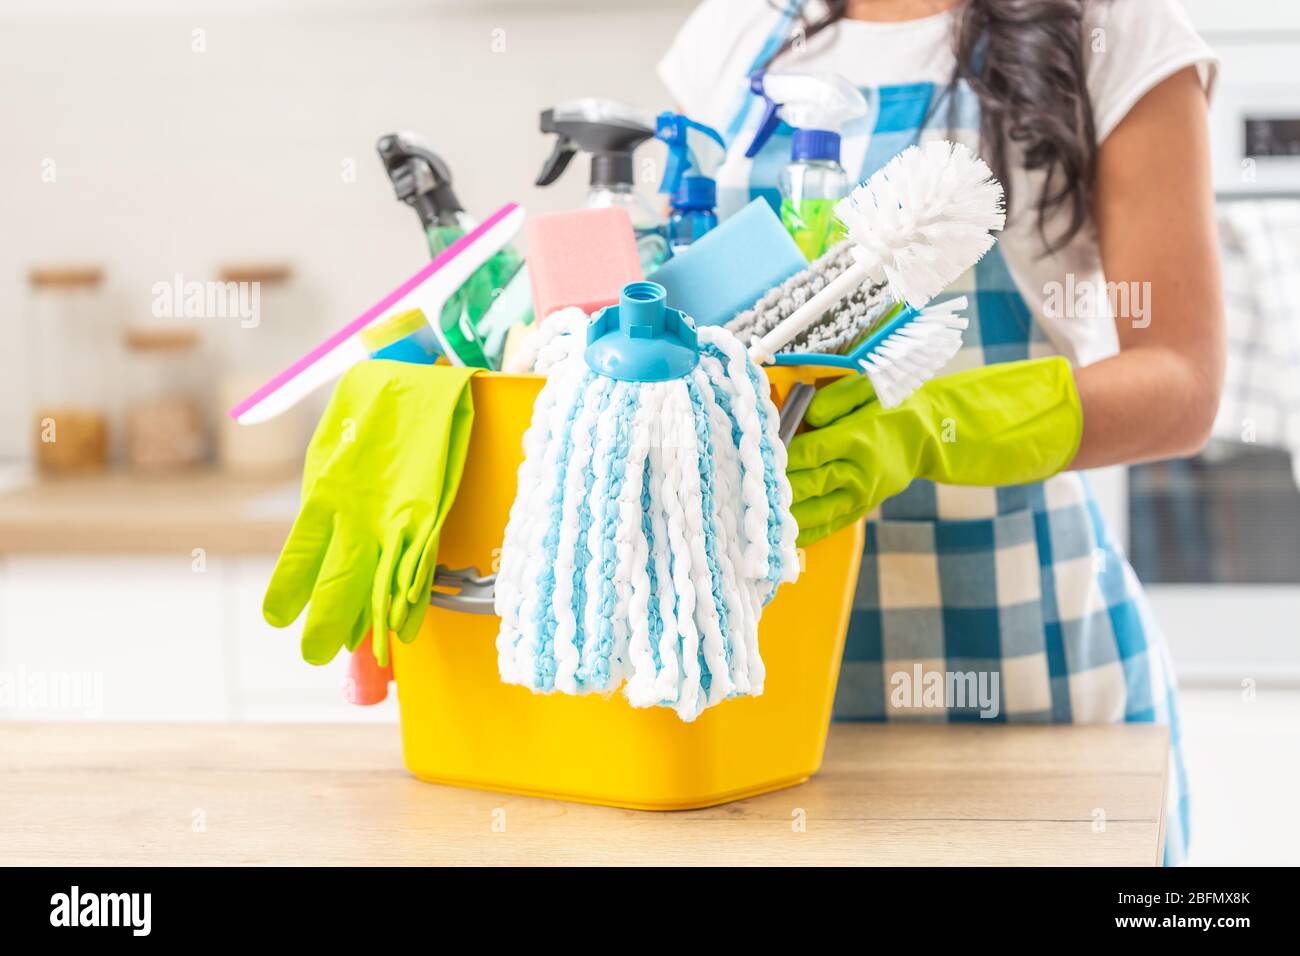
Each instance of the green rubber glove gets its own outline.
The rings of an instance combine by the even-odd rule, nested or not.
[[[414,639],[428,605],[441,526],[458,490],[474,414],[468,381],[475,369],[370,360],[354,365],[341,379],[311,440],[304,467],[302,504],[266,591],[263,617],[276,628],[290,625],[311,601],[302,639],[302,654],[309,663],[327,664],[344,645],[353,651],[373,624],[374,655],[381,666],[388,664],[388,631],[393,630],[404,643]]]
[[[954,485],[996,486],[1041,481],[1066,468],[1074,458],[1082,433],[1082,411],[1072,371],[1065,358],[1056,357],[992,365],[932,380],[895,409],[882,408],[866,375],[840,379],[820,390],[809,407],[805,421],[814,428],[794,438],[789,450],[788,472],[793,492],[793,515],[800,529],[798,544],[804,547],[857,521],[888,498],[905,490],[916,477]]]

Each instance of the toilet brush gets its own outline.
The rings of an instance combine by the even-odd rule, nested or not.
[[[736,314],[725,326],[746,343],[768,332],[819,292],[832,280],[853,264],[852,243],[846,241],[838,244],[798,273],[771,289],[746,310]],[[888,293],[887,283],[866,283],[856,288],[826,311],[821,321],[808,328],[785,347],[790,351],[835,353],[843,351],[861,338],[896,304]]]
[[[926,303],[980,260],[996,241],[992,233],[1005,225],[1004,191],[985,163],[966,146],[945,141],[934,141],[903,151],[837,205],[836,213],[848,230],[847,256],[853,261],[780,322],[754,337],[749,353],[756,362],[796,365],[835,365],[864,371],[886,408],[901,403],[921,384],[939,372],[958,353],[968,320],[958,314],[966,300],[928,308]],[[838,347],[825,353],[784,351],[801,338],[817,340],[817,331],[847,298],[883,286],[906,307],[896,311],[846,358]],[[802,382],[793,388],[782,409],[778,433],[786,445],[792,440],[815,394],[812,386]]]
[[[771,364],[776,353],[818,322],[836,304],[865,283],[886,282],[893,296],[918,311],[974,264],[996,243],[992,233],[1005,225],[1004,192],[986,164],[966,146],[945,141],[934,141],[904,150],[836,206],[836,214],[848,229],[853,262],[815,295],[750,345],[750,356],[757,362]]]

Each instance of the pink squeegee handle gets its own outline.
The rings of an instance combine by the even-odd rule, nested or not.
[[[429,263],[365,312],[259,388],[228,411],[230,418],[238,418],[334,349],[357,333],[458,256],[463,251],[499,222],[519,207],[514,203],[507,203],[472,230],[454,242]]]

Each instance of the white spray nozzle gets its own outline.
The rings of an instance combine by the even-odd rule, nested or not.
[[[775,130],[778,118],[798,130],[812,130],[839,133],[845,123],[868,114],[868,104],[860,90],[836,72],[808,72],[804,73],[758,73],[751,77],[751,90],[766,100],[766,108],[757,133],[746,153],[751,158],[759,152]]]

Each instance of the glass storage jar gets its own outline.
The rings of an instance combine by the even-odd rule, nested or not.
[[[221,265],[218,276],[228,291],[228,298],[241,302],[240,314],[209,326],[217,358],[217,397],[214,426],[217,464],[224,472],[243,477],[273,478],[294,476],[300,470],[312,425],[315,396],[269,420],[253,425],[240,425],[227,415],[227,410],[290,365],[334,330],[328,324],[320,325],[322,310],[309,301],[295,279],[291,265],[281,262],[247,262]]]
[[[134,469],[153,472],[166,472],[186,469],[202,462],[206,456],[207,443],[202,396],[203,371],[199,349],[200,335],[196,327],[178,325],[128,326],[126,331],[127,365],[126,449],[128,463]]]
[[[110,436],[108,384],[113,375],[114,345],[107,313],[103,269],[97,266],[46,266],[29,269],[31,331],[30,392],[33,402],[34,459],[40,472],[47,475],[88,472],[102,470],[108,461]]]

